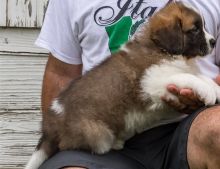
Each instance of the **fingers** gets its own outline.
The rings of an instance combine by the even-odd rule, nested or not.
[[[188,105],[194,105],[195,103],[199,103],[201,102],[199,98],[192,90],[193,89],[185,88],[181,89],[177,88],[178,87],[172,84],[170,86],[169,84],[167,88],[168,90],[168,91],[175,95],[179,98],[179,101]]]
[[[172,84],[170,84],[167,86],[167,90],[173,94],[176,95],[178,95],[180,91],[179,90],[176,85]]]
[[[180,112],[188,114],[192,112],[192,111],[197,109],[203,106],[204,105],[202,101],[200,99],[192,90],[192,89],[187,88],[179,89],[176,85],[172,84],[171,84],[167,86],[167,90],[171,93],[178,97],[178,100],[174,101],[175,100],[169,100],[165,98],[167,97],[163,97],[162,100],[166,102],[167,104],[175,109]]]
[[[219,75],[214,79],[217,84],[220,85],[220,75]]]
[[[169,99],[165,96],[161,97],[161,98],[165,103],[166,101],[166,105],[167,104],[173,108],[179,111],[185,109],[186,106],[187,105],[183,104],[177,100],[173,100]]]
[[[193,106],[197,107],[203,104],[203,103],[200,99],[198,95],[195,94],[192,90],[193,89],[189,89],[185,88],[184,89],[180,89],[179,96],[180,103],[181,102],[187,104],[185,105]]]

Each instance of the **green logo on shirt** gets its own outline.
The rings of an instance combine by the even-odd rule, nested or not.
[[[136,31],[139,26],[145,21],[143,20],[139,21],[132,25],[132,20],[130,16],[127,16],[123,17],[116,23],[110,26],[108,26],[105,28],[107,33],[109,37],[109,48],[111,52],[112,53],[116,52],[120,48],[122,44],[126,43],[133,35]]]
[[[130,30],[132,25],[132,20],[129,16],[125,16],[127,17],[124,17],[118,22],[117,23],[110,26],[106,27],[106,31],[109,37],[109,48],[111,52],[112,53],[116,52],[121,45],[128,41],[129,37]]]
[[[117,4],[116,8],[112,6],[107,4],[107,5],[102,6],[97,9],[94,14],[94,20],[96,24],[100,26],[104,26],[109,37],[109,48],[112,53],[116,52],[120,47],[123,44],[128,41],[135,32],[140,24],[141,24],[151,16],[152,16],[155,11],[156,11],[157,7],[151,5],[150,1],[138,0],[137,1],[131,0],[116,0]],[[136,23],[133,22],[136,21]]]

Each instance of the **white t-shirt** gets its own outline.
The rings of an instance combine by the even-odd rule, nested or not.
[[[93,1],[87,0],[50,0],[41,32],[36,42],[38,46],[48,49],[54,56],[65,63],[74,64],[83,64],[83,73],[94,67],[113,53],[132,36],[140,24],[148,20],[148,18],[161,8],[167,4],[168,0],[97,0]],[[202,0],[182,0],[183,2],[187,2],[191,4],[195,7],[200,10],[205,19],[207,31],[213,35],[217,39],[220,33],[219,29],[220,23],[220,0],[210,0],[206,1]],[[218,38],[218,42],[213,53],[205,58],[198,61],[202,72],[212,78],[215,78],[219,72],[218,63],[220,66],[220,38]]]

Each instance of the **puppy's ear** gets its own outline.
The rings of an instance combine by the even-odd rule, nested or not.
[[[183,40],[184,42],[183,36],[181,20],[180,19],[176,19],[173,23],[167,26],[162,26],[156,30],[154,32],[151,37],[151,39],[155,44],[155,45],[171,54],[182,54],[183,50]]]

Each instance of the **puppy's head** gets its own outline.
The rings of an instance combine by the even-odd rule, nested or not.
[[[151,18],[149,22],[148,29],[149,37],[157,47],[171,54],[182,55],[188,58],[199,56],[203,56],[211,52],[214,47],[215,43],[215,39],[209,34],[205,31],[203,19],[197,10],[179,2],[174,2],[162,9]]]

